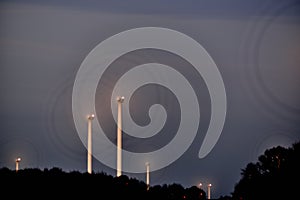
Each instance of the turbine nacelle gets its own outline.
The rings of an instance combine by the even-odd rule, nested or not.
[[[90,114],[92,115],[88,115],[88,119],[91,120],[92,120],[96,117],[95,116],[94,114]]]
[[[125,98],[124,96],[120,96],[122,97],[117,97],[117,102],[122,103],[124,102]]]

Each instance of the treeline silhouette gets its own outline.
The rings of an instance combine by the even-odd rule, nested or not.
[[[148,187],[146,183],[137,179],[122,175],[118,177],[114,177],[103,172],[89,174],[76,171],[66,172],[60,168],[55,167],[43,170],[35,168],[31,168],[21,169],[17,171],[6,168],[0,168],[0,178],[2,185],[0,188],[2,196],[15,198],[46,199],[60,199],[65,198],[70,199],[77,198],[114,199],[128,199],[151,200],[155,199],[174,200],[184,199],[189,200],[199,200],[206,199],[206,193],[201,189],[195,186],[185,188],[181,185],[176,183],[160,185],[156,185]]]
[[[187,200],[201,200],[207,198],[205,191],[195,186],[185,188],[181,185],[177,183],[160,185],[155,185],[148,187],[145,182],[123,175],[118,177],[114,177],[103,172],[89,174],[76,171],[65,172],[61,169],[56,167],[49,169],[45,168],[44,170],[33,168],[21,169],[17,171],[5,168],[0,168],[0,177],[1,185],[0,189],[2,196],[15,198],[46,199],[60,199],[64,198],[71,199],[75,198],[118,199],[128,199],[151,200],[155,199],[172,200],[186,199]],[[241,170],[241,178],[234,187],[233,191],[230,195],[220,196],[218,200],[250,200],[271,199],[275,200],[300,199],[299,186],[298,182],[300,179],[300,142],[296,142],[292,146],[287,148],[280,146],[274,147],[266,150],[263,155],[259,156],[257,162],[247,164],[246,168]]]

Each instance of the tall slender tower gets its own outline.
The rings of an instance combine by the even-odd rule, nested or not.
[[[16,169],[15,167],[16,173],[19,169],[19,163],[21,160],[21,158],[19,156],[15,161],[16,165]]]
[[[150,173],[149,175],[150,171],[149,166],[150,168],[149,162],[146,162],[146,180],[147,190],[149,190],[150,184]]]
[[[95,117],[94,114],[92,114],[88,116],[88,136],[87,140],[88,138],[87,144],[88,148],[87,155],[87,172],[91,174],[92,172],[92,121],[94,118]]]
[[[124,101],[124,96],[117,98],[118,108],[118,114],[117,131],[117,177],[122,175],[122,104]]]
[[[211,199],[211,188],[212,184],[208,184],[208,189],[207,194],[208,198],[206,199]]]

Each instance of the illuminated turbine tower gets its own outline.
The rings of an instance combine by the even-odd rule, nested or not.
[[[88,148],[87,157],[87,169],[88,173],[92,174],[92,120],[93,120],[95,116],[96,115],[92,114],[88,116],[88,136],[87,140],[88,138],[87,144]]]
[[[150,184],[150,179],[149,170],[150,172],[149,167],[149,162],[146,162],[146,180],[147,190],[149,190]]]
[[[16,172],[19,170],[19,163],[21,160],[21,158],[19,157],[15,160],[16,166],[16,170],[15,168]]]
[[[210,199],[211,197],[211,189],[210,191],[212,184],[208,184],[208,189],[207,194],[208,192],[208,198],[206,199]]]
[[[117,131],[117,177],[122,175],[122,103],[123,103],[125,98],[122,96],[117,98],[118,108],[118,114]]]

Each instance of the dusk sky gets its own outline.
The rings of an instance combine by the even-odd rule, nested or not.
[[[123,55],[112,63],[99,82],[95,96],[95,107],[97,118],[108,139],[116,143],[116,124],[112,117],[117,113],[111,110],[110,100],[113,87],[122,75],[136,66],[148,63],[161,63],[175,69],[189,81],[198,99],[201,116],[194,140],[182,155],[172,163],[158,170],[151,172],[150,184],[178,183],[188,187],[202,183],[205,191],[207,184],[212,183],[211,194],[212,198],[230,194],[241,177],[240,172],[250,162],[256,162],[258,158],[266,149],[279,145],[288,147],[300,139],[300,0],[276,0],[258,1],[234,0],[222,1],[186,0],[151,1],[129,0],[123,1],[81,0],[49,0],[0,0],[0,167],[8,167],[14,170],[16,157],[21,157],[20,168],[36,167],[41,169],[46,168],[59,167],[66,171],[76,170],[86,172],[86,144],[81,138],[75,125],[72,107],[72,97],[76,76],[85,59],[96,46],[108,38],[124,31],[144,27],[161,27],[181,32],[198,42],[207,52],[215,63],[223,81],[226,93],[226,118],[221,134],[212,150],[203,159],[197,156],[209,126],[211,117],[211,99],[205,78],[196,72],[188,61],[173,53],[155,49],[142,49]],[[185,112],[179,108],[181,103],[169,88],[153,84],[140,87],[131,97],[129,103],[131,116],[134,122],[141,126],[145,126],[151,123],[148,113],[152,104],[160,104],[165,108],[167,119],[161,131],[152,137],[146,138],[133,137],[130,133],[124,136],[123,146],[127,151],[139,153],[153,151],[161,148],[174,139],[181,120],[180,115]],[[93,170],[115,175],[116,170],[93,158]],[[129,176],[145,180],[145,173],[123,172]],[[151,72],[143,78],[164,79],[169,80],[162,73],[160,78]],[[115,158],[115,154],[108,149],[100,153],[108,158]],[[127,122],[124,118],[124,128]]]

